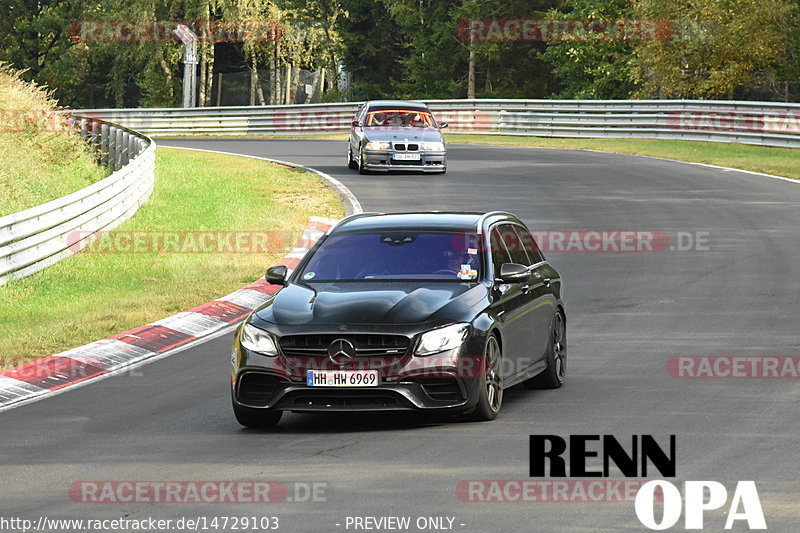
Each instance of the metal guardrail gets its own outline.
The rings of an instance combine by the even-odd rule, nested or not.
[[[426,100],[439,121],[447,121],[453,133],[500,134],[557,137],[653,138],[730,142],[771,146],[800,147],[800,104],[737,101],[673,100],[507,100],[480,99],[476,100]],[[348,103],[283,106],[135,109],[114,109],[92,110],[93,114],[153,136],[216,135],[264,135],[330,133],[342,133],[349,130],[351,120],[361,101]]]
[[[69,119],[70,127],[80,133],[81,137],[93,147],[102,163],[107,165],[114,171],[110,176],[81,190],[30,209],[0,217],[0,284],[32,274],[80,250],[93,232],[111,230],[132,216],[153,191],[155,163],[155,143],[148,137],[124,127],[94,117],[75,113]]]

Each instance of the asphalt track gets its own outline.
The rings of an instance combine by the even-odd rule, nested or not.
[[[406,416],[287,415],[275,432],[240,429],[231,413],[228,388],[230,334],[130,372],[0,414],[0,517],[49,518],[170,518],[206,516],[279,516],[281,531],[344,531],[347,516],[435,516],[455,517],[455,531],[643,531],[631,503],[466,503],[456,497],[457,482],[468,479],[528,479],[528,434],[612,434],[623,440],[637,434],[653,434],[661,444],[677,435],[677,485],[686,480],[717,480],[732,492],[738,480],[755,480],[770,531],[795,531],[800,519],[798,379],[675,379],[664,368],[672,356],[800,356],[800,185],[749,174],[647,158],[582,151],[451,145],[447,175],[360,175],[346,168],[344,142],[319,140],[195,140],[159,142],[163,145],[184,146],[263,156],[296,162],[329,173],[350,188],[367,211],[509,209],[537,230],[664,230],[674,239],[678,232],[703,232],[708,248],[651,253],[548,253],[566,279],[569,351],[567,384],[558,391],[508,390],[500,417],[491,423],[463,423]],[[287,484],[325,482],[325,501],[276,503],[271,505],[135,504],[78,504],[69,499],[70,483],[81,480],[272,480]],[[705,531],[722,531],[725,514],[720,510],[707,514]],[[740,521],[734,531],[747,530]]]

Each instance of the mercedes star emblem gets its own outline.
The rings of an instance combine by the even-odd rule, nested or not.
[[[327,352],[330,360],[335,364],[341,366],[354,360],[356,356],[356,352],[352,343],[346,339],[335,339],[329,346]]]

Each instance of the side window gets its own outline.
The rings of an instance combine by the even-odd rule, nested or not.
[[[501,264],[512,262],[509,254],[503,242],[503,240],[497,228],[496,228],[491,231],[490,238],[490,244],[491,256],[494,269],[494,275],[498,277],[500,270]]]
[[[528,257],[521,241],[513,226],[509,224],[502,224],[499,229],[502,239],[511,257],[512,262],[528,266],[532,264]]]
[[[535,264],[545,260],[534,238],[529,231],[521,227],[516,227],[516,229],[524,248],[532,263],[530,264]]]

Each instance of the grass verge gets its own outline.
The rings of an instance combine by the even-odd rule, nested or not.
[[[277,263],[293,246],[310,216],[343,217],[342,205],[317,176],[250,158],[158,148],[155,190],[151,198],[132,219],[123,224],[117,231],[144,232],[149,235],[198,231],[279,232],[283,239],[270,240],[269,253],[79,253],[30,277],[0,286],[0,367],[5,368],[71,348],[155,321],[227,294],[262,276],[267,266]]]
[[[90,149],[75,133],[69,132],[53,113],[57,106],[46,90],[20,80],[17,72],[0,63],[0,217],[30,208],[81,189],[109,175],[109,170],[98,165]]]
[[[449,133],[445,136],[448,142],[504,145],[570,149],[587,149],[630,154],[652,156],[684,161],[710,164],[800,179],[800,149],[769,147],[733,143],[651,139],[588,139],[468,134],[453,134]]]

